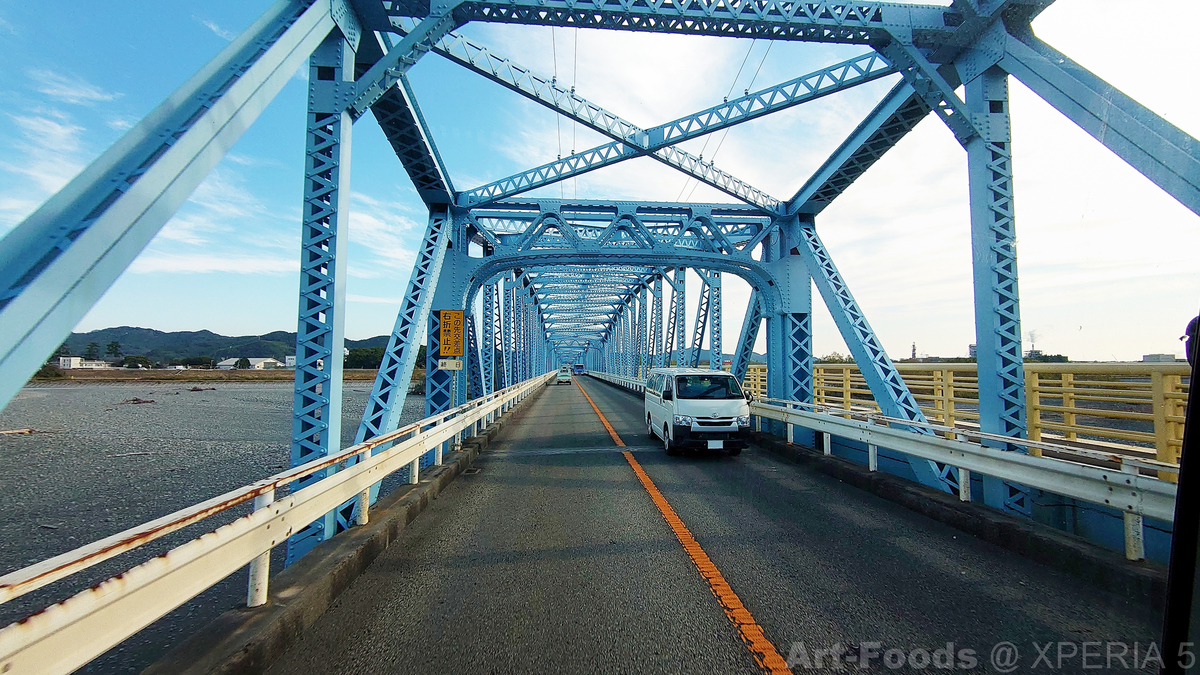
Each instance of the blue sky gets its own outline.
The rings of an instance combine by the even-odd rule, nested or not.
[[[1200,305],[1200,221],[1014,81],[1012,98],[1019,262],[1025,342],[1081,360],[1135,360],[1151,352],[1182,353],[1177,337]],[[0,1],[1,124],[11,148],[0,160],[0,234],[15,225],[178,86],[271,4],[265,0],[193,3]],[[305,88],[303,69],[76,330],[120,325],[239,334],[295,329]],[[965,154],[938,120],[926,119],[817,221],[826,244],[891,355],[907,356],[914,341],[920,354],[963,355],[973,338]],[[781,44],[732,40],[472,24],[463,32],[526,65],[576,84],[580,94],[640,124],[650,125],[715,104],[728,92],[773,84],[863,52],[861,47]],[[601,137],[435,56],[428,56],[410,74],[457,189],[470,188],[603,141]],[[361,338],[389,332],[425,221],[425,210],[372,118],[368,115],[354,127],[347,337]],[[1193,60],[1189,43],[1166,44],[1158,31],[1128,31],[1128,4],[1106,0],[1060,0],[1034,23],[1040,36],[1194,136],[1200,135],[1200,94],[1178,83],[1178,64]],[[717,165],[779,198],[788,198],[893,82],[887,79],[735,128],[726,135],[687,144]],[[591,198],[729,200],[651,160],[633,160],[539,192]],[[738,280],[725,281],[724,345],[735,345],[747,289]],[[1200,20],[1198,4],[1184,0],[1146,0],[1141,15],[1169,16],[1184,24]],[[815,293],[814,340],[817,354],[846,349]]]

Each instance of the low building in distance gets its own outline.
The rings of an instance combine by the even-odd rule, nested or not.
[[[114,367],[111,363],[101,360],[86,359],[81,357],[71,356],[67,356],[58,358],[59,369],[109,369]]]
[[[243,368],[260,370],[269,369],[283,368],[284,364],[273,358],[246,358],[245,360],[249,362],[248,366],[243,365]],[[221,361],[217,365],[217,369],[226,370],[235,369],[243,357],[231,358]]]

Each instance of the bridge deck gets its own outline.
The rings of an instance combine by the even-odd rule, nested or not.
[[[270,672],[630,672],[761,672],[749,649],[578,387],[549,387],[532,402],[526,417],[477,460],[482,472],[456,480],[334,605]],[[639,399],[589,378],[578,379],[783,657],[800,641],[808,651],[875,640],[887,647],[974,649],[983,669],[993,644],[1007,640],[1021,646],[1026,665],[1033,655],[1032,641],[1154,640],[1159,619],[1149,611],[827,477],[785,464],[751,447],[738,458],[707,456],[668,457],[645,435]]]

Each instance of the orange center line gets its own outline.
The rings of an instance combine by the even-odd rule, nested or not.
[[[623,451],[623,455],[703,578],[708,582],[711,591],[716,598],[758,664],[765,672],[774,675],[791,675],[791,671],[773,644],[766,638],[762,629],[734,591],[630,451]],[[618,446],[625,447],[625,444],[579,382],[575,382]]]
[[[572,378],[589,403],[618,447],[625,447],[626,445],[622,440],[606,418],[593,401],[576,378]]]

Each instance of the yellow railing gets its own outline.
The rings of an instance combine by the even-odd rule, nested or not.
[[[1179,463],[1190,368],[1182,363],[1026,363],[1025,369],[1028,437],[1032,440],[1047,440],[1154,458],[1161,462]],[[976,365],[972,363],[929,363],[925,364],[897,364],[897,368],[928,418],[949,426],[978,426]],[[814,402],[828,407],[878,407],[865,381],[855,364],[814,364]],[[760,397],[766,396],[767,367],[752,363],[745,378],[745,387]]]

